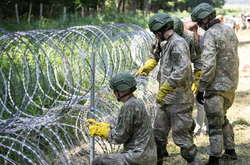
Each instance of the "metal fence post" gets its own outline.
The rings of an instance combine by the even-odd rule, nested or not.
[[[95,109],[95,68],[96,70],[95,65],[95,53],[93,53],[91,57],[91,73],[92,71],[91,78],[91,84],[90,101],[90,112],[89,112],[87,117],[90,118],[95,118],[93,114],[93,112]],[[90,139],[90,165],[92,165],[93,160],[95,156],[95,139],[96,138],[92,137]]]

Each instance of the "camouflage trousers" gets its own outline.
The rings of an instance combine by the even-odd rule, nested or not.
[[[121,165],[126,165],[126,160],[124,156],[124,155],[118,153],[116,154],[111,154],[103,155],[96,157],[93,161],[92,165],[116,165],[114,164]]]
[[[131,152],[127,152],[125,153],[120,153],[106,154],[96,157],[93,161],[92,165],[156,165],[157,163],[156,155],[151,155],[150,154],[151,158],[148,157],[145,161],[141,161],[134,158],[136,157],[135,153]]]
[[[234,141],[234,134],[232,126],[226,116],[227,110],[232,104],[232,101],[230,101],[224,97],[215,94],[207,97],[205,97],[204,109],[205,109],[207,117],[209,129],[209,133],[210,149],[208,154],[212,156],[220,156],[222,152],[223,148],[228,149],[234,149],[235,146]]]
[[[170,129],[172,129],[172,136],[175,144],[181,148],[181,154],[183,158],[189,162],[193,161],[197,151],[196,147],[193,142],[193,132],[192,132],[194,122],[192,118],[192,113],[193,105],[191,104],[181,104],[177,105],[166,105],[157,110],[156,118],[154,124],[154,131],[157,147],[158,155],[158,159],[161,159],[162,155],[161,154],[164,149],[165,151],[167,141],[167,137],[169,133]]]

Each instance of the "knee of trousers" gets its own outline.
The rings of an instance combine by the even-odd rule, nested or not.
[[[158,128],[154,128],[153,130],[156,143],[159,143],[164,144],[165,143],[166,145],[167,136],[168,132],[167,134],[167,130],[160,129]]]
[[[224,121],[224,116],[219,112],[217,113],[207,113],[207,117],[209,129],[209,135],[210,133],[213,134],[222,134],[222,128],[225,122]]]
[[[102,159],[103,160],[101,157],[97,157],[93,160],[92,165],[103,165]]]

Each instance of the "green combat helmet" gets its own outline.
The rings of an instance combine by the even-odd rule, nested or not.
[[[182,20],[175,16],[172,16],[172,17],[174,21],[174,30],[178,35],[182,36],[184,29],[184,25],[182,21]]]
[[[149,19],[149,23],[148,24],[150,31],[155,32],[159,31],[159,30],[165,26],[167,29],[171,29],[169,28],[173,27],[173,20],[170,15],[169,15],[165,13],[158,13],[156,14]]]
[[[118,74],[111,78],[110,83],[110,88],[114,90],[115,91],[124,91],[128,90],[132,88],[135,88],[137,84],[135,78],[131,74],[127,73],[118,73]]]
[[[208,15],[213,14],[213,17],[216,17],[216,12],[215,10],[210,4],[206,3],[202,3],[200,4],[194,8],[191,14],[191,17],[192,21],[197,22],[201,21],[203,19],[208,16]]]

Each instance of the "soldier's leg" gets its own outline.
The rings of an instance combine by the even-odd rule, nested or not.
[[[223,158],[226,159],[238,160],[237,159],[237,155],[235,151],[234,134],[233,128],[231,124],[227,118],[226,114],[228,109],[231,105],[231,101],[230,103],[227,99],[225,99],[224,104],[224,121],[222,131],[223,129],[223,135],[224,145],[225,153],[223,154]]]
[[[166,149],[167,137],[169,133],[170,129],[170,115],[167,114],[169,113],[166,106],[163,107],[158,109],[157,112],[156,117],[154,123],[154,134],[157,147],[157,153],[158,163],[156,164],[161,165],[163,162],[163,157],[167,156],[166,155]]]
[[[234,135],[233,128],[226,116],[224,117],[223,132],[224,148],[227,149],[234,149],[235,147],[234,139]]]
[[[99,156],[94,159],[92,164],[95,165],[125,165],[129,163],[127,162],[124,154],[116,153],[114,154],[108,154]]]
[[[179,105],[172,105],[170,108],[171,121],[171,125],[173,137],[173,139],[176,145],[178,145],[181,149],[181,154],[184,159],[188,162],[190,163],[194,161],[197,153],[197,151],[196,147],[193,142],[193,138],[192,131],[190,131],[192,128],[193,123],[192,116],[192,108],[193,108],[192,104],[183,104]]]
[[[97,157],[93,160],[92,165],[103,165],[102,162],[102,157]]]
[[[205,101],[204,106],[206,113],[208,122],[209,130],[209,134],[210,148],[209,155],[215,157],[220,157],[223,147],[223,136],[222,129],[224,122],[224,109],[223,104],[224,106],[224,100],[222,96],[214,95],[210,95],[210,97],[206,98]]]

